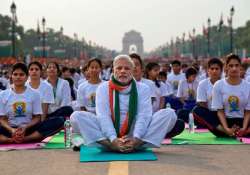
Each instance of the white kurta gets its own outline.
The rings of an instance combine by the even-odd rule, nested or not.
[[[138,101],[137,114],[133,125],[130,131],[129,135],[137,138],[147,142],[146,146],[159,147],[166,134],[171,131],[175,124],[177,119],[175,112],[171,109],[164,109],[157,112],[152,116],[152,109],[150,89],[145,85],[141,83],[136,83],[138,94]],[[88,112],[80,111],[74,112],[71,116],[71,121],[74,132],[79,132],[82,136],[85,142],[85,144],[89,145],[104,139],[109,139],[111,142],[118,137],[117,136],[111,117],[111,113],[109,105],[108,82],[104,82],[98,87],[96,95],[96,111],[97,115],[92,114]],[[120,102],[120,112],[121,120],[120,125],[122,124],[125,118],[126,114],[128,110],[129,99],[129,95],[130,87],[119,94]]]

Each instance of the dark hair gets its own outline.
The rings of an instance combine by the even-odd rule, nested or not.
[[[183,68],[187,68],[189,66],[185,63],[180,66]]]
[[[198,73],[196,69],[192,67],[190,67],[186,70],[185,75],[187,80],[191,75],[197,75],[197,73]]]
[[[177,65],[181,66],[181,62],[179,60],[176,60],[172,61],[171,65],[177,64]]]
[[[245,62],[241,64],[241,67],[245,70],[247,70],[249,66],[248,63]]]
[[[241,60],[238,55],[232,54],[230,54],[226,56],[226,66],[232,59],[237,60],[241,65]]]
[[[89,60],[87,64],[87,70],[92,62],[97,62],[102,70],[102,63],[100,59],[96,58],[93,58]]]
[[[143,63],[141,58],[138,54],[134,53],[133,53],[129,55],[130,57],[130,58],[138,60],[141,66],[142,69],[143,67]]]
[[[72,78],[65,78],[66,81],[68,81],[70,88],[72,100],[76,100],[76,97],[74,89],[74,82]]]
[[[208,62],[208,68],[209,68],[213,65],[215,64],[219,66],[222,71],[223,67],[223,64],[221,60],[217,58],[211,58]]]
[[[149,71],[150,71],[156,67],[160,67],[160,65],[159,64],[154,62],[151,62],[147,64],[145,68],[145,76],[148,80],[149,76]],[[156,79],[154,80],[153,80],[158,88],[160,87],[160,84],[158,80]]]
[[[34,62],[29,63],[28,68],[29,70],[31,66],[34,65],[38,66],[38,67],[40,70],[41,72],[43,69],[42,64],[41,63],[37,61],[32,61]]]
[[[76,69],[74,68],[70,68],[69,70],[71,74],[75,74],[76,73]]]
[[[68,67],[64,66],[64,68],[63,66],[61,72],[63,73],[67,71],[71,71],[70,70]]]
[[[27,77],[28,75],[28,69],[26,65],[24,63],[18,62],[19,63],[15,63],[12,67],[12,69],[11,73],[12,75],[14,71],[18,69],[21,69],[26,75]]]
[[[48,69],[48,67],[50,64],[54,64],[56,67],[57,71],[57,75],[60,76],[61,74],[60,68],[57,62],[51,61],[53,62],[50,62],[48,63],[46,68]]]
[[[160,71],[159,74],[159,76],[162,76],[166,78],[167,77],[167,73],[163,71]]]

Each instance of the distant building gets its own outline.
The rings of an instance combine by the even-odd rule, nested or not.
[[[127,54],[136,53],[140,55],[141,56],[143,56],[144,51],[143,42],[143,38],[140,33],[134,30],[132,30],[126,33],[125,34],[122,40],[123,47],[122,52],[123,54]]]

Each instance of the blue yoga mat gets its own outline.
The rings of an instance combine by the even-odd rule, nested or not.
[[[125,154],[106,151],[100,148],[96,147],[91,147],[81,146],[80,153],[80,162],[100,162],[119,161],[153,161],[157,160],[157,156],[153,153],[151,149],[147,149],[136,152]]]

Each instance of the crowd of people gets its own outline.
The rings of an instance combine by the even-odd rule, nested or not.
[[[179,60],[175,60],[168,64],[160,64],[156,62],[150,62],[145,65],[141,57],[134,53],[129,55],[119,55],[115,57],[111,66],[104,69],[101,60],[94,58],[89,60],[87,64],[82,67],[81,72],[65,66],[61,67],[55,62],[49,62],[45,68],[38,62],[34,61],[27,65],[20,63],[14,64],[9,75],[3,74],[0,80],[0,144],[14,143],[37,142],[60,131],[64,126],[65,118],[70,117],[73,132],[81,135],[83,139],[80,144],[101,146],[106,149],[114,151],[127,153],[148,147],[159,147],[163,139],[171,138],[183,132],[191,112],[194,116],[195,123],[198,128],[208,128],[216,137],[250,136],[250,78],[248,65],[242,62],[238,55],[230,54],[225,59],[211,58],[205,65],[200,65],[196,62],[189,64],[182,64]]]

